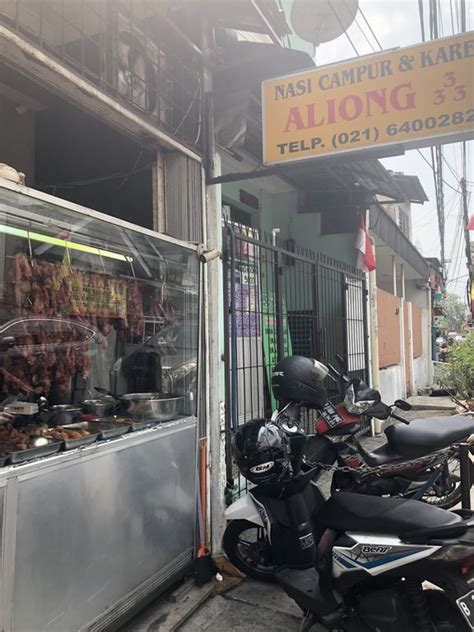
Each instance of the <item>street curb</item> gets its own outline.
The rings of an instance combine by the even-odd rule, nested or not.
[[[432,411],[455,412],[456,408],[456,404],[451,405],[447,405],[437,404],[434,401],[433,405],[425,404],[411,404],[413,411]]]

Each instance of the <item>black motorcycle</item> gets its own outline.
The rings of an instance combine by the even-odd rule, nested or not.
[[[322,437],[330,441],[337,466],[332,479],[332,490],[352,491],[366,494],[398,496],[419,499],[446,509],[456,506],[461,499],[460,456],[458,444],[469,440],[474,434],[474,420],[460,415],[452,417],[437,417],[408,421],[394,411],[394,407],[406,412],[412,407],[402,400],[397,400],[392,407],[381,402],[380,392],[368,387],[359,379],[351,379],[343,369],[338,371],[330,365],[329,376],[336,382],[342,403],[336,406],[327,401],[315,423],[315,435],[309,438],[306,448],[306,456],[309,463],[315,462],[323,449]],[[362,426],[370,416],[390,422],[385,431],[387,442],[373,452],[366,451],[356,437]],[[293,403],[276,415],[281,424],[285,417],[291,416],[296,425],[301,423]],[[472,465],[471,480],[474,480],[474,465]],[[340,365],[344,366],[343,358],[339,358]]]
[[[259,419],[244,424],[236,434],[234,442],[235,459],[241,473],[254,485],[246,495],[227,509],[228,526],[224,535],[223,547],[231,561],[244,571],[248,559],[258,555],[265,562],[266,556],[273,561],[272,577],[299,606],[303,614],[302,632],[308,632],[314,624],[321,624],[328,630],[358,632],[398,632],[401,628],[407,632],[457,632],[474,629],[474,520],[471,512],[450,512],[417,501],[338,492],[326,501],[314,482],[317,467],[304,471],[302,466],[305,437],[299,433],[289,436],[282,428],[270,421]],[[260,531],[263,538],[249,539],[245,533]]]

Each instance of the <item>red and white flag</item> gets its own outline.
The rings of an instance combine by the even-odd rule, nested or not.
[[[355,246],[358,254],[356,267],[366,273],[370,272],[376,269],[374,250],[365,223],[362,213],[360,215],[360,224]]]

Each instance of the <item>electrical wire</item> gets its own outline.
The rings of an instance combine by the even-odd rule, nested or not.
[[[144,150],[143,146],[141,147],[138,153],[137,157],[129,171],[129,172],[133,172],[136,168],[137,169],[140,162],[143,156]],[[121,183],[117,186],[117,190],[119,190],[125,185],[129,178],[128,174],[127,176],[125,176]]]
[[[418,0],[418,5],[419,15],[420,25],[422,40],[424,43],[426,40],[425,28],[424,21],[423,0]]]
[[[447,167],[458,183],[459,179],[457,171],[456,148],[454,151],[455,171],[449,163],[444,154],[440,145],[436,149],[436,155],[431,147],[431,162],[424,156],[420,149],[416,150],[432,171],[435,191],[438,217],[437,219],[439,228],[441,249],[444,253],[444,237],[446,221],[452,214],[454,201],[450,205],[449,211],[445,214],[444,203],[444,185],[457,194],[463,193],[460,189],[453,186],[443,177],[443,162]],[[429,15],[430,35],[432,39],[438,39],[440,31],[443,36],[446,31],[443,20],[441,0],[429,0]],[[424,20],[423,0],[418,0],[419,17],[422,40],[426,42],[426,36]],[[379,47],[382,51],[382,46],[375,34],[363,10],[358,8],[366,24]],[[462,158],[464,179],[466,180],[467,170],[467,148],[465,140],[463,146]],[[463,7],[463,0],[455,0],[456,20],[460,31],[459,17],[461,12],[459,6]],[[453,0],[450,0],[450,16],[452,33],[455,33]],[[370,39],[362,30],[357,19],[356,24],[363,34],[368,43]],[[460,248],[459,244],[465,240],[456,240],[455,244]],[[455,234],[461,229],[462,219],[461,224]],[[421,227],[428,225],[434,222],[429,222]],[[462,21],[465,28],[465,17]],[[349,37],[353,48],[357,51]],[[336,16],[337,16],[330,2],[331,7]],[[457,259],[462,255],[456,254]],[[456,262],[459,268],[460,262]]]
[[[380,49],[380,50],[384,50],[380,42],[371,26],[366,17],[364,12],[360,6],[359,7],[359,11],[366,24],[369,29],[369,30]]]
[[[341,21],[339,16],[334,7],[331,0],[328,0],[329,4],[330,7],[339,24],[339,25],[349,41],[357,56],[361,56],[344,26]]]
[[[461,15],[460,6],[460,0],[456,0],[456,20],[458,31],[459,33],[461,30],[461,26],[460,13]]]
[[[460,179],[461,179],[454,169],[451,166],[443,154],[443,160],[445,164],[448,168],[452,174],[455,178],[458,183]]]
[[[417,151],[423,159],[428,165],[433,171],[434,169],[433,165],[430,162],[423,154],[420,149],[417,149]],[[443,179],[443,183],[451,189],[457,193],[461,193],[460,189],[457,189],[450,184],[450,183]]]
[[[177,134],[181,127],[183,125],[196,101],[197,96],[201,89],[201,83],[199,79],[196,89],[189,105],[180,122],[176,128],[174,130],[174,134]]]
[[[451,262],[449,268],[448,278],[453,278],[457,275],[461,265],[463,257],[462,258],[463,247],[462,249],[463,239],[459,239],[454,241],[451,250]],[[459,206],[459,211],[455,228],[455,234],[459,233],[462,227],[462,205],[461,200]]]
[[[446,285],[450,285],[449,284],[460,280],[461,279],[468,278],[469,276],[469,274],[465,274],[463,275],[462,275],[453,279],[448,280],[446,284]]]
[[[437,218],[433,219],[431,209],[426,212],[425,216],[417,217],[418,222],[414,222],[414,226],[416,230],[420,230],[437,222]],[[452,194],[452,196],[449,202],[448,212],[446,213],[445,220],[447,220],[452,216],[456,209],[456,204],[458,200],[456,195]],[[429,216],[431,220],[427,221]],[[419,222],[423,222],[420,224]]]
[[[358,21],[356,17],[355,19],[355,23],[359,29],[369,46],[373,52],[377,52],[377,50],[372,43],[364,30],[363,30]]]
[[[451,26],[453,36],[455,34],[454,17],[453,4],[453,0],[449,0],[450,2],[450,10]]]
[[[133,171],[125,172],[118,172],[104,176],[93,178],[68,182],[44,185],[43,188],[54,189],[61,189],[74,188],[80,186],[86,186],[119,179],[137,174],[152,168],[152,163],[150,163]]]

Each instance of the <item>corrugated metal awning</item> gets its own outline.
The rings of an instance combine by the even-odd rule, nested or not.
[[[410,202],[423,204],[428,198],[426,193],[423,188],[419,179],[417,176],[393,173],[392,178],[400,190],[405,196],[405,200]]]

